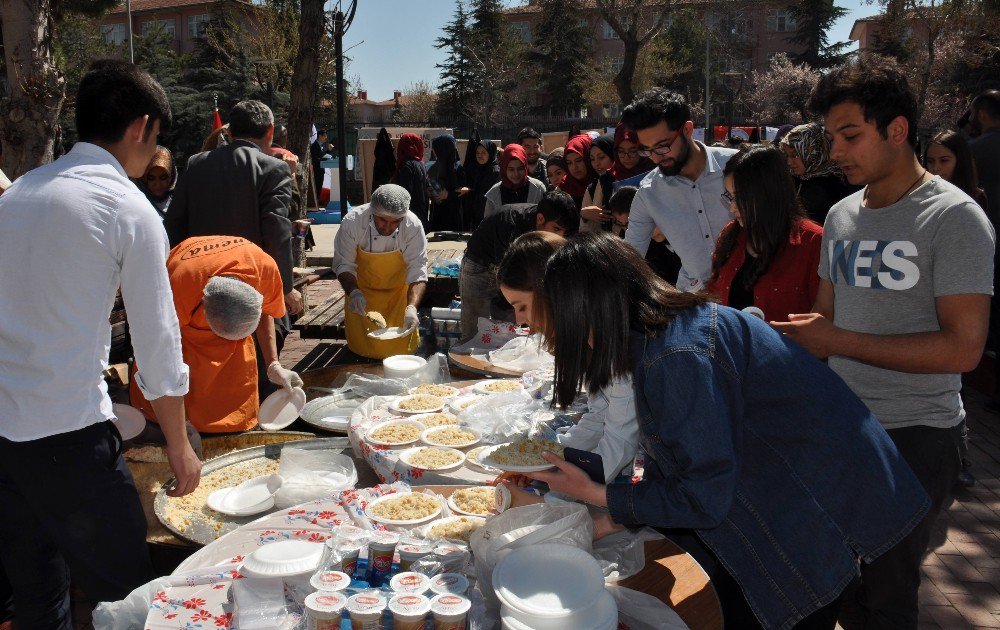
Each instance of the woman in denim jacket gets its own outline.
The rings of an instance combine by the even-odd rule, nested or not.
[[[602,485],[591,482],[584,472],[551,454],[545,455],[559,470],[528,475],[549,483],[550,489],[607,509],[614,523],[627,526],[646,525],[685,533],[701,547],[730,628],[834,628],[842,591],[859,573],[859,562],[870,562],[900,541],[923,518],[929,498],[874,416],[827,366],[756,318],[676,290],[655,276],[633,248],[608,234],[580,234],[557,251],[546,266],[544,288],[551,316],[546,318],[546,338],[555,357],[555,400],[562,406],[572,401],[581,385],[594,393],[616,378],[633,376],[642,446],[649,457],[644,478],[638,483]]]

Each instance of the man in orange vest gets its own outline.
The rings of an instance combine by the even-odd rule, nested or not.
[[[302,380],[296,373],[282,367],[277,356],[274,321],[285,314],[284,294],[279,269],[273,258],[246,238],[226,236],[205,236],[186,239],[171,250],[167,265],[175,308],[180,325],[183,356],[190,370],[190,390],[184,397],[188,420],[199,433],[229,433],[249,430],[256,425],[259,407],[255,350],[251,335],[256,335],[266,364],[268,381],[287,389],[302,385]],[[137,442],[158,442],[159,428],[152,408],[134,383],[129,387],[132,404],[142,410],[149,422]]]

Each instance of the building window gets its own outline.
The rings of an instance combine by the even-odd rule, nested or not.
[[[114,45],[122,45],[127,39],[127,31],[125,23],[117,23],[119,24],[103,25],[101,28],[102,33],[106,41]]]
[[[608,60],[609,67],[611,72],[613,76],[617,76],[617,75],[621,70],[623,66],[623,58],[619,57],[613,57]]]
[[[155,32],[159,29],[166,36],[171,40],[175,40],[175,20],[171,18],[169,19],[152,20],[142,23],[142,35],[145,37]]]
[[[532,39],[530,24],[526,22],[512,22],[511,24],[519,36],[521,41],[525,43],[530,43]]]
[[[192,39],[200,39],[205,37],[207,26],[211,19],[210,14],[189,15],[187,21],[187,29],[188,37]]]
[[[788,9],[769,9],[767,16],[767,30],[773,32],[787,32],[796,30],[797,27],[794,19]]]
[[[609,23],[603,20],[603,35],[604,39],[614,40],[621,39]]]

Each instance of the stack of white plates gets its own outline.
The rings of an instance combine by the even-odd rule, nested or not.
[[[611,594],[605,590],[602,571],[596,560],[587,552],[568,545],[556,543],[543,543],[514,550],[497,564],[493,573],[493,585],[501,605],[502,627],[512,630],[561,630],[567,628],[582,630],[614,630],[618,624],[617,606]]]

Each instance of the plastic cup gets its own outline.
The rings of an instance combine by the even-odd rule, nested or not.
[[[387,599],[373,591],[359,593],[351,597],[347,601],[346,609],[350,617],[352,630],[379,630],[382,614],[387,605]]]
[[[423,574],[414,572],[404,572],[394,575],[390,581],[390,587],[395,593],[402,594],[425,594],[430,588],[432,580]]]
[[[434,549],[433,545],[422,542],[410,542],[405,541],[399,546],[398,551],[400,559],[399,564],[399,571],[404,572],[409,571],[412,564],[417,560],[431,553]]]
[[[431,579],[430,588],[435,594],[450,594],[463,595],[467,592],[469,585],[469,581],[464,575],[457,573],[443,573]]]
[[[351,581],[351,577],[343,571],[324,571],[314,574],[310,579],[310,585],[320,591],[332,592],[341,591],[347,588]]]
[[[337,546],[336,551],[341,557],[340,563],[335,563],[329,568],[335,570],[339,570],[351,577],[353,577],[357,567],[361,547],[350,543],[346,543]]]
[[[347,603],[347,598],[341,593],[323,591],[308,595],[305,599],[306,612],[313,623],[316,630],[340,630],[341,614]]]
[[[376,588],[382,585],[389,576],[396,547],[399,541],[399,535],[391,532],[380,531],[374,533],[373,537],[368,546],[368,563],[366,579],[371,587]]]
[[[447,593],[435,596],[431,601],[431,609],[434,619],[434,630],[466,630],[468,613],[471,607],[471,601],[464,596]]]
[[[397,594],[389,600],[388,607],[393,616],[393,630],[424,630],[425,619],[431,608],[430,600],[425,596],[418,594]]]

